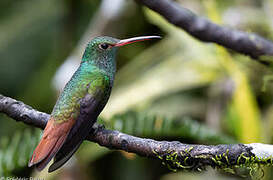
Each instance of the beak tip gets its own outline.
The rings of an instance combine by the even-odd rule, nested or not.
[[[160,36],[155,36],[155,38],[162,39],[162,37]]]
[[[130,44],[134,42],[149,40],[154,39],[160,39],[163,37],[159,36],[139,36],[141,37],[137,37],[126,39],[121,40],[114,46],[122,46],[128,44]]]

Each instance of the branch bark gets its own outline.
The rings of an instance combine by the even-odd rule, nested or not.
[[[252,33],[248,33],[232,29],[215,24],[204,18],[199,17],[189,10],[180,6],[179,4],[173,1],[169,0],[134,0],[137,2],[153,10],[163,16],[167,20],[171,23],[179,27],[187,32],[194,37],[202,41],[207,42],[213,42],[235,51],[249,56],[255,59],[264,64],[268,64],[267,60],[272,60],[273,56],[273,44],[272,42]]]
[[[159,159],[172,170],[181,169],[191,169],[198,170],[203,169],[207,166],[222,168],[231,168],[242,165],[261,164],[269,164],[273,165],[273,145],[261,144],[257,143],[249,144],[211,145],[198,145],[186,144],[176,141],[158,141],[150,139],[136,137],[113,130],[108,130],[101,126],[102,125],[95,124],[86,140],[98,143],[102,146],[112,149],[117,149],[135,153],[141,156]],[[36,110],[20,101],[4,96],[0,94],[0,113],[3,113],[14,119],[35,127],[43,129],[50,115]]]

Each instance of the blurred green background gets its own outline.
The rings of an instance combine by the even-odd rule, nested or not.
[[[112,95],[99,121],[110,129],[115,129],[133,135],[160,140],[177,140],[187,143],[209,144],[262,142],[273,144],[273,86],[271,82],[272,67],[267,67],[249,58],[214,44],[200,42],[167,22],[157,14],[143,7],[131,0],[20,0],[0,0],[0,93],[22,101],[38,110],[50,113],[59,93],[78,65],[86,43],[93,37],[100,35],[106,35],[118,38],[125,38],[142,35],[160,35],[164,38],[159,41],[151,41],[138,43],[121,48],[118,55],[118,70]],[[119,151],[113,151],[86,141],[73,158],[61,169],[49,175],[46,170],[39,174],[26,166],[33,150],[39,139],[41,131],[8,118],[0,113],[0,175],[24,177],[34,176],[49,179],[131,179],[159,179],[163,180],[186,179],[233,179],[250,178],[248,168],[236,169],[231,173],[209,169],[204,172],[193,172],[181,171],[174,173],[158,161]],[[270,40],[273,40],[273,0],[268,0],[180,0],[181,5],[216,23],[248,32],[254,32]],[[263,179],[273,179],[272,168],[261,167],[256,174],[264,173]]]

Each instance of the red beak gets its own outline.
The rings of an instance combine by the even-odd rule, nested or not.
[[[159,39],[162,37],[158,36],[141,36],[139,37],[135,37],[127,39],[120,40],[119,42],[114,45],[115,46],[117,47],[122,46],[136,42],[148,40],[155,39]]]

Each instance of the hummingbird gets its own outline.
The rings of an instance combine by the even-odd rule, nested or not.
[[[34,166],[40,171],[44,169],[54,156],[54,161],[47,171],[51,172],[56,170],[66,163],[78,149],[91,130],[92,126],[96,122],[97,118],[105,106],[110,96],[111,90],[113,86],[116,69],[116,56],[118,48],[125,45],[140,41],[162,38],[159,36],[143,36],[120,40],[115,38],[105,36],[101,36],[93,39],[88,43],[82,57],[80,65],[72,77],[65,86],[54,107],[51,114],[39,143],[35,149],[31,158],[28,164],[29,167]]]

